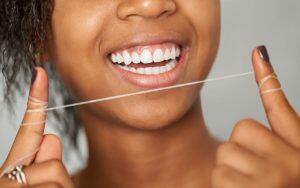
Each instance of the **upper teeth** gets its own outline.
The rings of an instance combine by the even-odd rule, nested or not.
[[[170,60],[174,60],[178,57],[180,56],[181,52],[179,47],[173,47],[169,48],[164,49],[166,50],[159,49],[161,48],[155,49],[153,53],[148,49],[146,48],[142,50],[141,54],[140,54],[136,51],[134,51],[130,54],[127,50],[121,51],[123,52],[112,53],[111,56],[111,60],[113,63],[117,63],[119,64],[123,63],[126,65],[128,65],[132,63],[138,64],[139,63],[149,64],[149,63],[166,61]]]

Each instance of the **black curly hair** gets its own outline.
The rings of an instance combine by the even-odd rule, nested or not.
[[[53,0],[1,0],[0,5],[0,65],[5,81],[4,99],[10,110],[13,110],[12,100],[13,102],[16,98],[16,93],[23,94],[24,84],[29,84],[32,72],[31,70],[36,66],[43,66],[40,62],[36,62],[35,55],[44,49],[44,44],[51,28],[51,17],[53,10]],[[73,146],[77,147],[77,140],[80,127],[76,118],[73,107],[61,111],[51,112],[51,116],[61,124],[57,128],[62,135],[62,136],[67,135]],[[50,105],[55,105],[56,101],[51,100],[51,95],[56,95],[59,91],[61,94],[63,103],[71,103],[71,96],[61,83],[58,76],[50,63],[48,63],[46,69],[50,78]]]

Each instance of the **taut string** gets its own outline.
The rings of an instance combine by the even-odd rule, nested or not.
[[[208,82],[223,80],[234,78],[241,77],[249,75],[253,75],[255,73],[253,71],[249,72],[248,72],[230,75],[214,78],[203,80],[195,81],[181,84],[164,87],[147,90],[131,93],[102,98],[91,100],[75,103],[64,105],[47,108],[30,109],[25,112],[29,113],[33,113],[45,111],[46,112],[52,111],[60,109],[67,108],[84,105],[88,104],[97,103],[113,100],[127,97],[145,94],[150,93],[167,90],[184,87],[196,85]]]

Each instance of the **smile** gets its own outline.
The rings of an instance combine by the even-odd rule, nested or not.
[[[177,42],[171,41],[166,41],[162,42],[153,42],[150,44],[136,45],[114,51],[108,56],[112,66],[116,73],[121,75],[125,80],[136,86],[143,88],[154,88],[168,86],[173,84],[180,78],[185,66],[183,66],[185,61],[187,52],[187,48],[182,44]]]

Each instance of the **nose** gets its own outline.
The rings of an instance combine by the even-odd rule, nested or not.
[[[177,8],[175,3],[174,0],[123,0],[119,5],[117,11],[118,17],[123,20],[128,20],[144,18],[145,19],[157,18],[170,15],[174,13],[174,11],[175,13]]]

